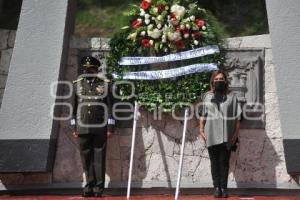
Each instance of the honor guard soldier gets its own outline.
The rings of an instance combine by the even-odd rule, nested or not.
[[[75,92],[75,97],[73,111],[73,117],[71,120],[71,125],[73,128],[73,136],[79,139],[78,140],[82,164],[86,177],[86,184],[84,187],[82,195],[85,196],[102,196],[105,183],[105,170],[106,150],[107,138],[111,136],[114,127],[115,121],[112,116],[112,109],[113,99],[112,97],[110,80],[103,78],[102,70],[97,71],[101,64],[97,59],[91,56],[86,56],[81,59],[81,67],[83,67],[83,73],[77,80],[73,81]]]

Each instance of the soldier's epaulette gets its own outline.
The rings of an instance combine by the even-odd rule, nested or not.
[[[79,79],[73,81],[73,84],[82,80],[83,80],[83,78],[79,78]]]
[[[99,78],[100,80],[104,80],[102,81],[109,83],[112,81],[106,78],[100,77],[96,77]]]

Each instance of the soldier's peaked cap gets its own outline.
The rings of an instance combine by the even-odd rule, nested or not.
[[[82,58],[80,62],[82,64],[80,65],[86,68],[95,67],[93,68],[98,68],[101,64],[99,60],[94,57],[90,56],[86,56],[82,57]]]

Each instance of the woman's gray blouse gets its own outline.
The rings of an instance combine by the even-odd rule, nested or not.
[[[237,96],[232,92],[228,93],[224,99],[224,101],[218,101],[212,92],[208,92],[204,94],[202,108],[200,114],[204,119],[204,132],[206,136],[207,140],[207,147],[219,144],[230,141],[234,134],[236,123],[236,119],[240,120],[241,118],[242,109],[240,104],[237,99]]]

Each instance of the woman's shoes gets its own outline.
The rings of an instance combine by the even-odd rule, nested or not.
[[[217,198],[228,198],[228,196],[227,189],[218,187],[215,187],[214,190],[214,197]]]
[[[228,196],[227,189],[223,188],[221,188],[222,198],[227,198]]]
[[[214,197],[217,198],[221,198],[222,196],[221,189],[219,187],[215,187],[214,190]]]

